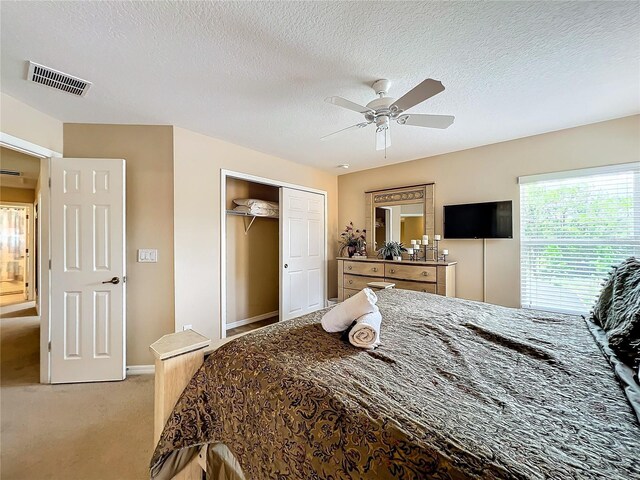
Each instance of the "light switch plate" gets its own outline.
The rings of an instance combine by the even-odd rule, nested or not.
[[[157,249],[138,249],[138,263],[157,263],[158,253]]]

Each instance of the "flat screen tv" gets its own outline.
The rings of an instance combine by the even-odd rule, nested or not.
[[[450,239],[471,239],[494,238],[512,238],[512,201],[499,201],[482,203],[451,205],[444,205],[444,237]]]

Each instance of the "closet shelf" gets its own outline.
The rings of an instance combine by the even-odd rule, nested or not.
[[[279,216],[269,215],[256,215],[249,213],[241,212],[233,210],[228,210],[225,212],[229,215],[244,217],[251,217],[251,220],[248,226],[245,223],[245,235],[247,234],[254,222],[256,218],[262,218],[279,219]]]
[[[277,219],[280,217],[276,215],[255,215],[250,213],[240,212],[233,210],[227,210],[227,214],[239,216],[250,217],[270,218]]]

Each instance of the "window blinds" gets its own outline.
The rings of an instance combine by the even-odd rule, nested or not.
[[[589,312],[599,294],[602,282],[613,265],[630,256],[640,256],[640,162],[634,163],[519,178],[521,209],[521,303],[523,308],[582,314]]]

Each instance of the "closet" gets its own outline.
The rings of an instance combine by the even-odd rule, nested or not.
[[[228,336],[279,321],[279,212],[272,208],[261,208],[265,206],[279,205],[279,187],[263,184],[232,177],[226,177],[226,332]],[[251,201],[260,200],[271,203],[265,205]]]
[[[327,303],[327,253],[326,192],[222,169],[221,205],[223,218],[222,227],[221,325],[224,336],[231,336],[273,323],[297,317],[325,307]]]

